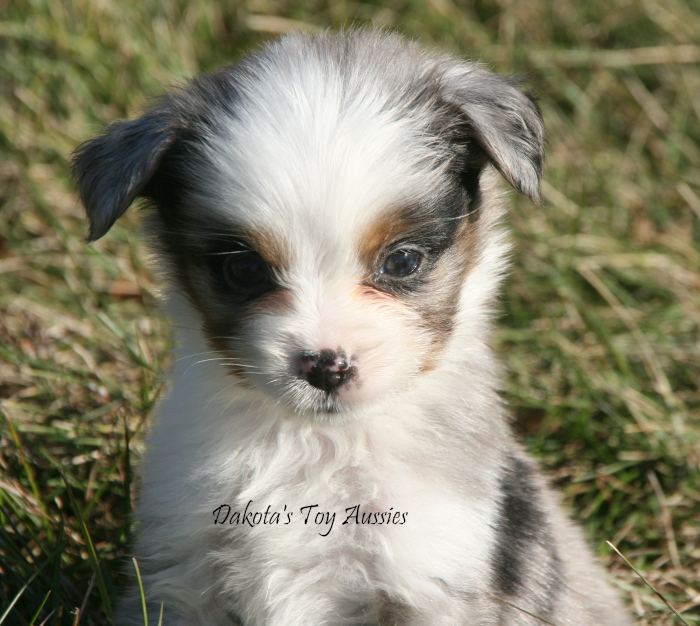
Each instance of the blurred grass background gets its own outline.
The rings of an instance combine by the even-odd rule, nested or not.
[[[0,2],[0,521],[0,624],[105,624],[109,609],[101,595],[121,585],[130,532],[128,513],[135,494],[132,472],[149,412],[161,391],[169,341],[136,229],[139,212],[131,211],[101,242],[85,245],[86,222],[67,176],[70,151],[112,119],[135,117],[151,96],[184,79],[235,60],[264,41],[287,31],[374,23],[395,28],[432,48],[480,59],[496,72],[525,74],[540,100],[550,136],[543,208],[514,197],[511,223],[516,265],[503,299],[504,315],[494,343],[508,365],[507,396],[521,434],[563,492],[641,626],[680,623],[603,542],[610,539],[681,612],[688,624],[700,624],[700,122],[700,5],[697,0],[393,0],[358,2],[323,0],[24,0]],[[101,565],[93,563],[80,520],[85,522]]]

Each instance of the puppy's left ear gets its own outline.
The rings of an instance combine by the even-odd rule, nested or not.
[[[518,80],[496,75],[481,69],[466,68],[461,71],[450,72],[446,77],[446,92],[444,96],[452,105],[456,105],[467,122],[469,133],[489,160],[513,187],[537,203],[541,202],[539,185],[542,172],[544,157],[545,129],[540,109],[531,95],[518,89]]]
[[[173,141],[173,133],[168,120],[167,109],[163,107],[153,110],[137,120],[115,122],[107,126],[103,134],[87,141],[77,148],[72,157],[72,175],[77,185],[91,225],[87,241],[93,241],[103,236],[136,198],[142,195],[159,166],[162,158]]]

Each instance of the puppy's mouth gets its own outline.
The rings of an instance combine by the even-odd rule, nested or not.
[[[332,415],[347,413],[350,407],[342,404],[339,400],[338,395],[334,392],[324,392],[321,394],[313,393],[313,397],[311,398],[309,403],[302,406],[295,406],[296,413],[309,413],[315,416]]]

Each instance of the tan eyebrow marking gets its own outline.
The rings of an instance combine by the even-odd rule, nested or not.
[[[247,238],[252,247],[270,267],[278,269],[288,269],[290,264],[290,252],[286,240],[277,236],[273,232],[251,229],[246,232]]]
[[[389,244],[403,234],[411,230],[416,225],[416,221],[411,219],[405,209],[394,209],[383,213],[366,228],[358,239],[358,251],[361,262],[368,268],[373,266],[377,258]]]

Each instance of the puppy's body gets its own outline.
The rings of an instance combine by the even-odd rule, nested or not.
[[[507,247],[497,225],[502,212],[496,169],[521,192],[537,200],[544,131],[537,106],[510,81],[449,58],[432,57],[397,37],[365,32],[338,36],[290,37],[165,99],[138,121],[118,124],[79,149],[74,166],[95,238],[102,236],[138,195],[152,203],[150,231],[170,285],[167,300],[178,343],[169,394],[159,407],[144,464],[136,551],[155,618],[163,600],[167,624],[178,626],[259,625],[481,625],[540,624],[538,617],[559,625],[627,625],[627,617],[533,465],[512,437],[498,394],[498,366],[488,346],[491,311],[506,264]],[[135,593],[123,601],[120,624],[141,624],[140,602]],[[245,512],[265,512],[280,513],[276,522],[256,523]],[[215,524],[227,511],[240,513],[236,523]]]

